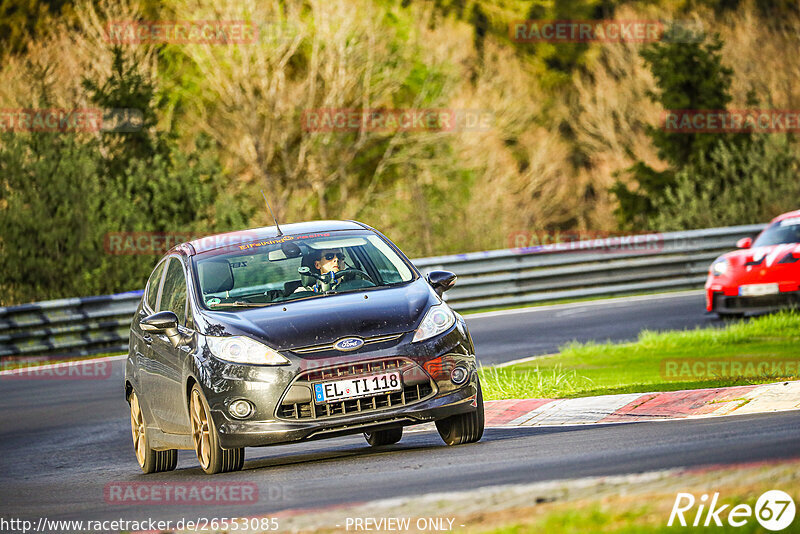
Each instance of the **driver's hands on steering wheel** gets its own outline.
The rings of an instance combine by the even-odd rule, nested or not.
[[[313,271],[309,268],[304,266],[297,269],[299,274],[314,277],[318,282],[315,287],[319,284],[324,286],[328,286],[328,291],[335,287],[346,278],[360,278],[373,284],[374,283],[369,275],[359,269],[352,267],[347,267],[344,269],[336,271],[331,270],[324,274],[320,274]]]
[[[369,275],[363,271],[354,267],[350,267],[346,266],[345,268],[336,272],[334,276],[337,280],[342,280],[348,277],[357,277],[370,282],[374,283]]]

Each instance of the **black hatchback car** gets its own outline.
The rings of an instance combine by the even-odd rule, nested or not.
[[[198,239],[173,248],[154,268],[132,323],[125,377],[125,396],[130,405],[134,450],[141,469],[147,473],[175,469],[178,449],[194,449],[203,470],[208,474],[242,469],[244,448],[362,433],[373,447],[400,441],[404,426],[433,421],[445,443],[453,445],[479,441],[484,429],[483,399],[476,371],[475,351],[465,321],[442,300],[442,293],[454,285],[457,276],[447,271],[432,271],[424,278],[396,246],[376,230],[355,221],[321,221],[250,230]]]

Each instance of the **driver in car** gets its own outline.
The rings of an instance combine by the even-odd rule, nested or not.
[[[345,267],[344,258],[344,254],[338,249],[327,249],[318,252],[315,256],[314,266],[321,278],[316,281],[316,283],[309,287],[300,285],[294,292],[309,291],[320,292],[332,290],[340,281],[334,275]]]
[[[323,277],[327,277],[329,272],[338,272],[344,264],[344,254],[338,249],[329,249],[327,250],[320,251],[314,263],[315,266]]]

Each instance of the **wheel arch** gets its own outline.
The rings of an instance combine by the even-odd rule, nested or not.
[[[190,375],[187,378],[184,390],[184,404],[188,414],[189,404],[191,397],[191,393],[193,388],[195,384],[199,384],[199,383],[194,376]]]

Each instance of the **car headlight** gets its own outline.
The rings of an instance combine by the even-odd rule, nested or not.
[[[719,276],[723,275],[728,272],[729,264],[727,259],[722,258],[717,260],[712,264],[711,269],[711,273],[715,276]]]
[[[455,316],[451,309],[446,304],[442,303],[431,307],[426,314],[420,325],[417,329],[412,342],[422,341],[428,339],[444,332],[450,328],[455,322]]]
[[[214,355],[220,359],[231,362],[238,363],[260,365],[281,365],[289,363],[289,360],[271,348],[248,337],[244,336],[216,337],[208,336],[206,339],[209,347]]]

